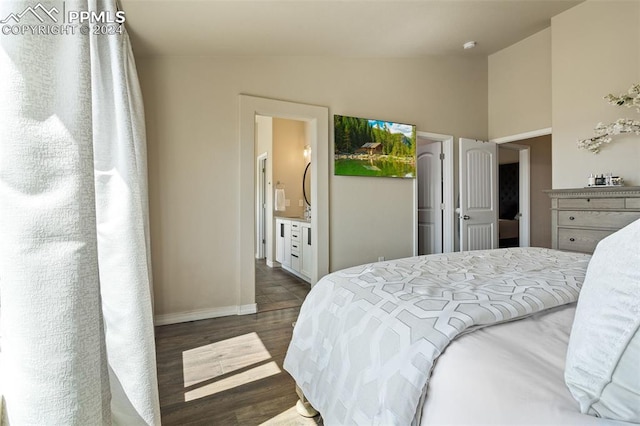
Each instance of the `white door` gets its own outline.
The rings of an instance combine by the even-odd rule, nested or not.
[[[422,255],[438,253],[442,253],[442,221],[443,217],[441,208],[442,204],[442,162],[441,157],[442,143],[438,141],[430,141],[418,139],[417,154],[418,213],[418,254]]]
[[[459,216],[460,230],[460,249],[464,251],[497,248],[498,244],[497,148],[495,143],[460,138],[459,143],[460,174],[459,178],[460,186],[460,212]]]
[[[266,256],[266,177],[266,161],[267,163],[266,153],[258,157],[258,167],[257,174],[258,178],[257,193],[257,211],[258,215],[257,222],[257,237],[256,241],[257,247],[257,252],[256,257],[263,260]]]

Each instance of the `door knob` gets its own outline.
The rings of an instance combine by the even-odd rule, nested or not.
[[[469,220],[470,218],[470,216],[466,215],[460,216],[460,218],[464,220]]]

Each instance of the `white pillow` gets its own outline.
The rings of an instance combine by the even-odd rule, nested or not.
[[[565,371],[565,381],[574,398],[579,402],[581,412],[601,417],[640,423],[640,320],[640,219],[599,242],[588,267],[584,283],[578,300],[575,318],[569,342]]]

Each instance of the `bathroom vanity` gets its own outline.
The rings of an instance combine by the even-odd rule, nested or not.
[[[276,217],[276,253],[275,260],[281,264],[282,268],[308,282],[311,282],[311,278],[313,261],[313,246],[311,236],[311,224],[309,220],[298,218]]]

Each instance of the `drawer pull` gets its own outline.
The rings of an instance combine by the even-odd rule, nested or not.
[[[575,242],[575,238],[572,237],[568,239],[570,240],[568,241]]]
[[[299,257],[297,256],[299,255],[293,254],[290,256],[297,258]]]
[[[569,219],[570,220],[575,220],[575,217],[574,216],[570,216]]]

